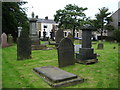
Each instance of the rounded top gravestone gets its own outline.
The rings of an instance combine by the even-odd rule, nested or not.
[[[84,30],[95,30],[97,29],[93,26],[89,24],[86,24],[80,27],[82,28],[79,29]]]

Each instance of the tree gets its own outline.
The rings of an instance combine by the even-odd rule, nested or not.
[[[105,24],[106,26],[108,22],[109,23],[111,20],[112,22],[112,18],[108,16],[112,13],[108,12],[109,9],[105,7],[101,7],[103,8],[99,9],[99,13],[95,15],[96,18],[95,23],[97,23],[96,26],[99,31],[101,34],[101,40],[103,37],[103,32],[105,28]]]
[[[28,32],[29,28],[28,24],[28,20],[27,16],[25,12],[25,9],[20,7],[21,6],[27,3],[25,2],[3,2],[2,5],[2,32],[5,32],[7,34],[13,34],[11,35],[15,38],[13,39],[16,40],[18,34],[18,30],[17,27],[21,26],[22,27],[24,31]]]
[[[86,16],[83,12],[83,11],[87,10],[87,8],[79,7],[76,5],[69,4],[65,6],[63,10],[60,9],[56,11],[56,14],[54,16],[54,21],[57,23],[59,23],[59,27],[58,25],[59,28],[68,29],[73,29],[73,38],[75,35],[75,29],[79,29],[77,28],[80,27],[81,23],[84,19]]]

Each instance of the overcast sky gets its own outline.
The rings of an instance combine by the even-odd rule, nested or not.
[[[30,16],[31,18],[31,14],[32,10],[35,14],[36,16],[37,14],[39,18],[45,18],[43,17],[48,16],[49,19],[54,19],[54,17],[53,17],[56,12],[56,10],[62,9],[68,4],[74,4],[80,6],[78,7],[83,7],[83,8],[87,7],[89,9],[85,11],[85,13],[87,16],[88,17],[94,18],[95,17],[95,13],[96,15],[99,11],[98,8],[106,7],[109,8],[109,12],[115,13],[113,12],[117,11],[118,7],[118,3],[120,0],[24,0],[22,1],[26,1],[29,3],[23,6],[26,7],[28,7],[28,11],[26,12],[29,18]]]

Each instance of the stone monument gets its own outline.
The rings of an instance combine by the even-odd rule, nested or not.
[[[4,32],[1,36],[1,38],[2,48],[4,48],[8,46],[7,37],[7,36]]]
[[[59,44],[57,51],[58,51],[58,59],[59,67],[66,67],[64,66],[74,65],[75,64],[74,53],[74,46],[71,40],[72,39],[67,38],[63,38]]]
[[[38,37],[36,29],[36,23],[37,19],[35,18],[34,17],[34,13],[32,11],[32,18],[29,20],[30,24],[30,35],[31,41],[32,43],[30,44],[35,45],[40,45],[39,37]]]
[[[91,33],[93,29],[96,29],[94,27],[88,24],[85,25],[81,27],[82,33],[82,48],[79,49],[79,53],[76,54],[76,58],[78,63],[88,64],[97,62],[98,60],[97,61],[97,56],[98,55],[94,54],[94,50],[95,49],[91,48]]]
[[[9,45],[13,45],[13,38],[11,34],[8,34],[8,43]]]
[[[80,77],[77,76],[77,75],[67,72],[56,67],[50,66],[45,66],[43,67],[33,68],[34,73],[35,72],[42,77],[45,81],[46,82],[51,86],[56,88],[57,87],[69,86],[78,84],[84,82],[84,79]]]
[[[29,58],[31,58],[31,39],[29,37],[28,33],[24,31],[21,31],[21,34],[19,38],[18,36],[17,45],[17,60],[31,59]]]
[[[36,29],[37,31],[36,26],[36,24],[37,18],[34,18],[34,13],[32,11],[32,18],[29,20],[30,24],[30,32],[31,44],[32,50],[41,50],[45,49],[46,51],[46,45],[40,45],[39,35],[38,37],[37,33]]]

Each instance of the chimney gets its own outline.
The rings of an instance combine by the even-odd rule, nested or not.
[[[45,19],[48,20],[48,16],[46,16]]]

